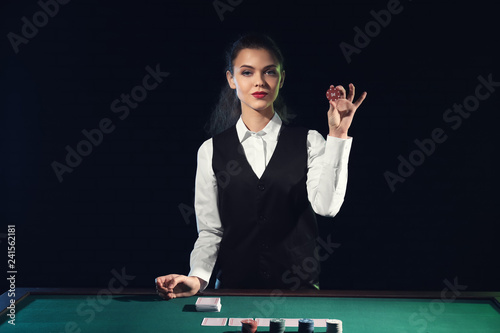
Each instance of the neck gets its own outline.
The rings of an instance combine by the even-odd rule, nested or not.
[[[242,119],[244,123],[249,130],[253,132],[258,132],[262,130],[269,122],[273,118],[274,114],[274,110],[271,106],[271,108],[261,111],[257,111],[252,109],[248,110],[242,109]]]

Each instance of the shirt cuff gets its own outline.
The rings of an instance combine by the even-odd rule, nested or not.
[[[210,280],[211,272],[207,272],[204,270],[200,268],[196,268],[198,269],[193,269],[189,272],[188,276],[194,276],[199,278],[200,280],[201,278],[201,283],[199,292],[201,292],[205,290]]]
[[[325,150],[324,161],[327,164],[331,164],[335,166],[343,165],[347,165],[352,144],[352,137],[348,137],[347,139],[343,139],[327,135]]]

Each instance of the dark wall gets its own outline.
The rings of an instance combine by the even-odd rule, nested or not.
[[[498,238],[498,135],[500,75],[498,68],[498,29],[494,7],[480,2],[430,1],[252,1],[248,0],[107,2],[97,1],[70,1],[65,4],[45,0],[2,2],[0,9],[1,31],[0,60],[1,214],[0,246],[3,258],[7,250],[7,225],[16,224],[16,285],[47,287],[106,286],[114,269],[135,276],[128,286],[153,287],[154,277],[169,273],[188,273],[190,252],[197,235],[192,205],[197,149],[206,138],[203,127],[224,83],[223,49],[241,33],[258,30],[273,36],[285,55],[286,82],[282,93],[297,122],[327,134],[325,90],[332,84],[355,84],[359,92],[366,90],[369,95],[358,112],[349,134],[355,137],[350,159],[348,192],[342,209],[335,219],[319,218],[322,239],[337,244],[323,264],[322,288],[347,289],[443,289],[443,280],[456,278],[471,291],[499,289]],[[142,81],[150,71],[160,72],[156,80]],[[85,156],[67,158],[68,150],[80,150]],[[137,101],[119,101],[127,95],[134,95]]]

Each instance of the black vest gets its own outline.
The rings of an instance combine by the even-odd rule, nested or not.
[[[276,148],[263,174],[260,179],[256,176],[246,158],[238,137],[235,125],[213,138],[213,152],[212,167],[217,178],[218,190],[218,209],[224,231],[220,246],[217,263],[220,288],[263,289],[279,288],[283,289],[312,288],[318,281],[320,269],[314,253],[318,233],[315,215],[308,200],[306,184],[307,176],[307,129],[282,125]]]

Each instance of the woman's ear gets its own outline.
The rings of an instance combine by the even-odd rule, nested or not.
[[[282,88],[284,83],[285,77],[285,70],[283,70],[282,73],[280,81],[280,89]]]
[[[229,70],[227,71],[226,72],[226,76],[228,83],[231,88],[232,89],[236,89],[236,85],[235,85],[233,76]]]

